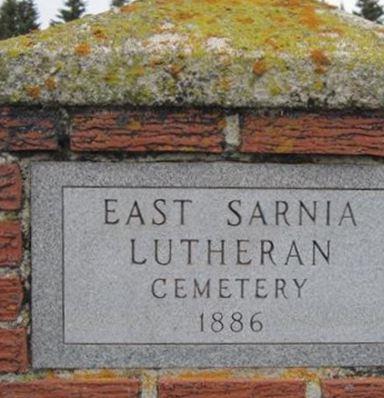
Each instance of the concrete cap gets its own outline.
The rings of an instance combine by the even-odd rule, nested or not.
[[[55,26],[43,31],[0,42],[0,104],[78,105],[174,105],[266,108],[339,109],[384,109],[384,27],[340,12],[323,3],[312,0],[138,0],[122,8],[94,16],[87,16],[71,23]]]

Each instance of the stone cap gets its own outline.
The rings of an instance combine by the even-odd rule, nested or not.
[[[384,28],[380,26],[340,12],[322,3],[311,0],[138,0],[122,8],[50,28],[44,31],[0,42],[0,104],[72,105],[205,106],[301,109],[380,109],[384,108]]]

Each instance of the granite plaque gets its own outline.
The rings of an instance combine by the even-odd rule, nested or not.
[[[384,365],[384,167],[335,165],[249,165],[233,163],[196,164],[157,164],[55,163],[34,163],[32,177],[32,330],[33,364],[37,368],[106,367],[187,367]]]

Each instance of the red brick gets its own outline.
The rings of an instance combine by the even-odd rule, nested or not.
[[[22,179],[19,166],[16,164],[4,164],[0,166],[0,210],[19,210],[21,206],[22,192]]]
[[[138,152],[151,151],[156,152],[160,151],[171,152],[179,151],[202,152],[211,152],[215,153],[222,152],[224,144],[224,138],[222,132],[225,125],[224,115],[219,112],[198,110],[174,111],[133,110],[131,111],[90,111],[76,114],[73,119],[73,125],[71,137],[71,149],[75,151],[115,151]]]
[[[3,266],[15,267],[19,265],[21,261],[22,257],[22,238],[21,225],[19,221],[5,221],[0,223],[0,267]]]
[[[109,379],[107,380],[73,381],[57,380],[45,380],[23,383],[10,383],[0,384],[0,398],[91,398],[137,398],[139,394],[139,382],[134,379]]]
[[[23,299],[23,289],[20,277],[16,277],[0,277],[0,321],[12,321],[16,319],[19,314],[21,307]]]
[[[266,380],[265,381],[239,380],[211,381],[213,380],[188,381],[170,379],[164,379],[160,381],[159,392],[159,398],[255,398],[305,398],[305,383],[298,381]]]
[[[27,341],[26,332],[24,328],[20,328],[16,329],[0,329],[0,373],[15,372],[22,372],[26,370],[28,365],[27,350]]]
[[[323,398],[384,398],[384,379],[376,378],[366,378],[364,379],[348,379],[334,380],[324,381],[322,384]]]
[[[241,128],[242,140],[241,151],[247,153],[312,154],[347,155],[365,155],[384,156],[384,115],[374,113],[365,115],[317,114],[305,114],[301,113],[284,116],[258,116],[247,112],[242,118]]]
[[[0,151],[24,151],[47,150],[53,150],[58,148],[58,143],[56,131],[56,118],[54,113],[45,110],[16,108],[4,107],[0,109]]]

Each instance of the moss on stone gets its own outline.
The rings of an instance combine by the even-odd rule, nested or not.
[[[384,35],[378,26],[339,13],[323,3],[312,0],[139,0],[118,10],[84,18],[68,24],[54,26],[44,31],[0,42],[0,103],[79,104],[119,104],[150,105],[154,104],[291,107],[305,107],[309,102],[335,108],[350,106],[377,108],[384,106],[384,90],[381,85],[384,74]]]

